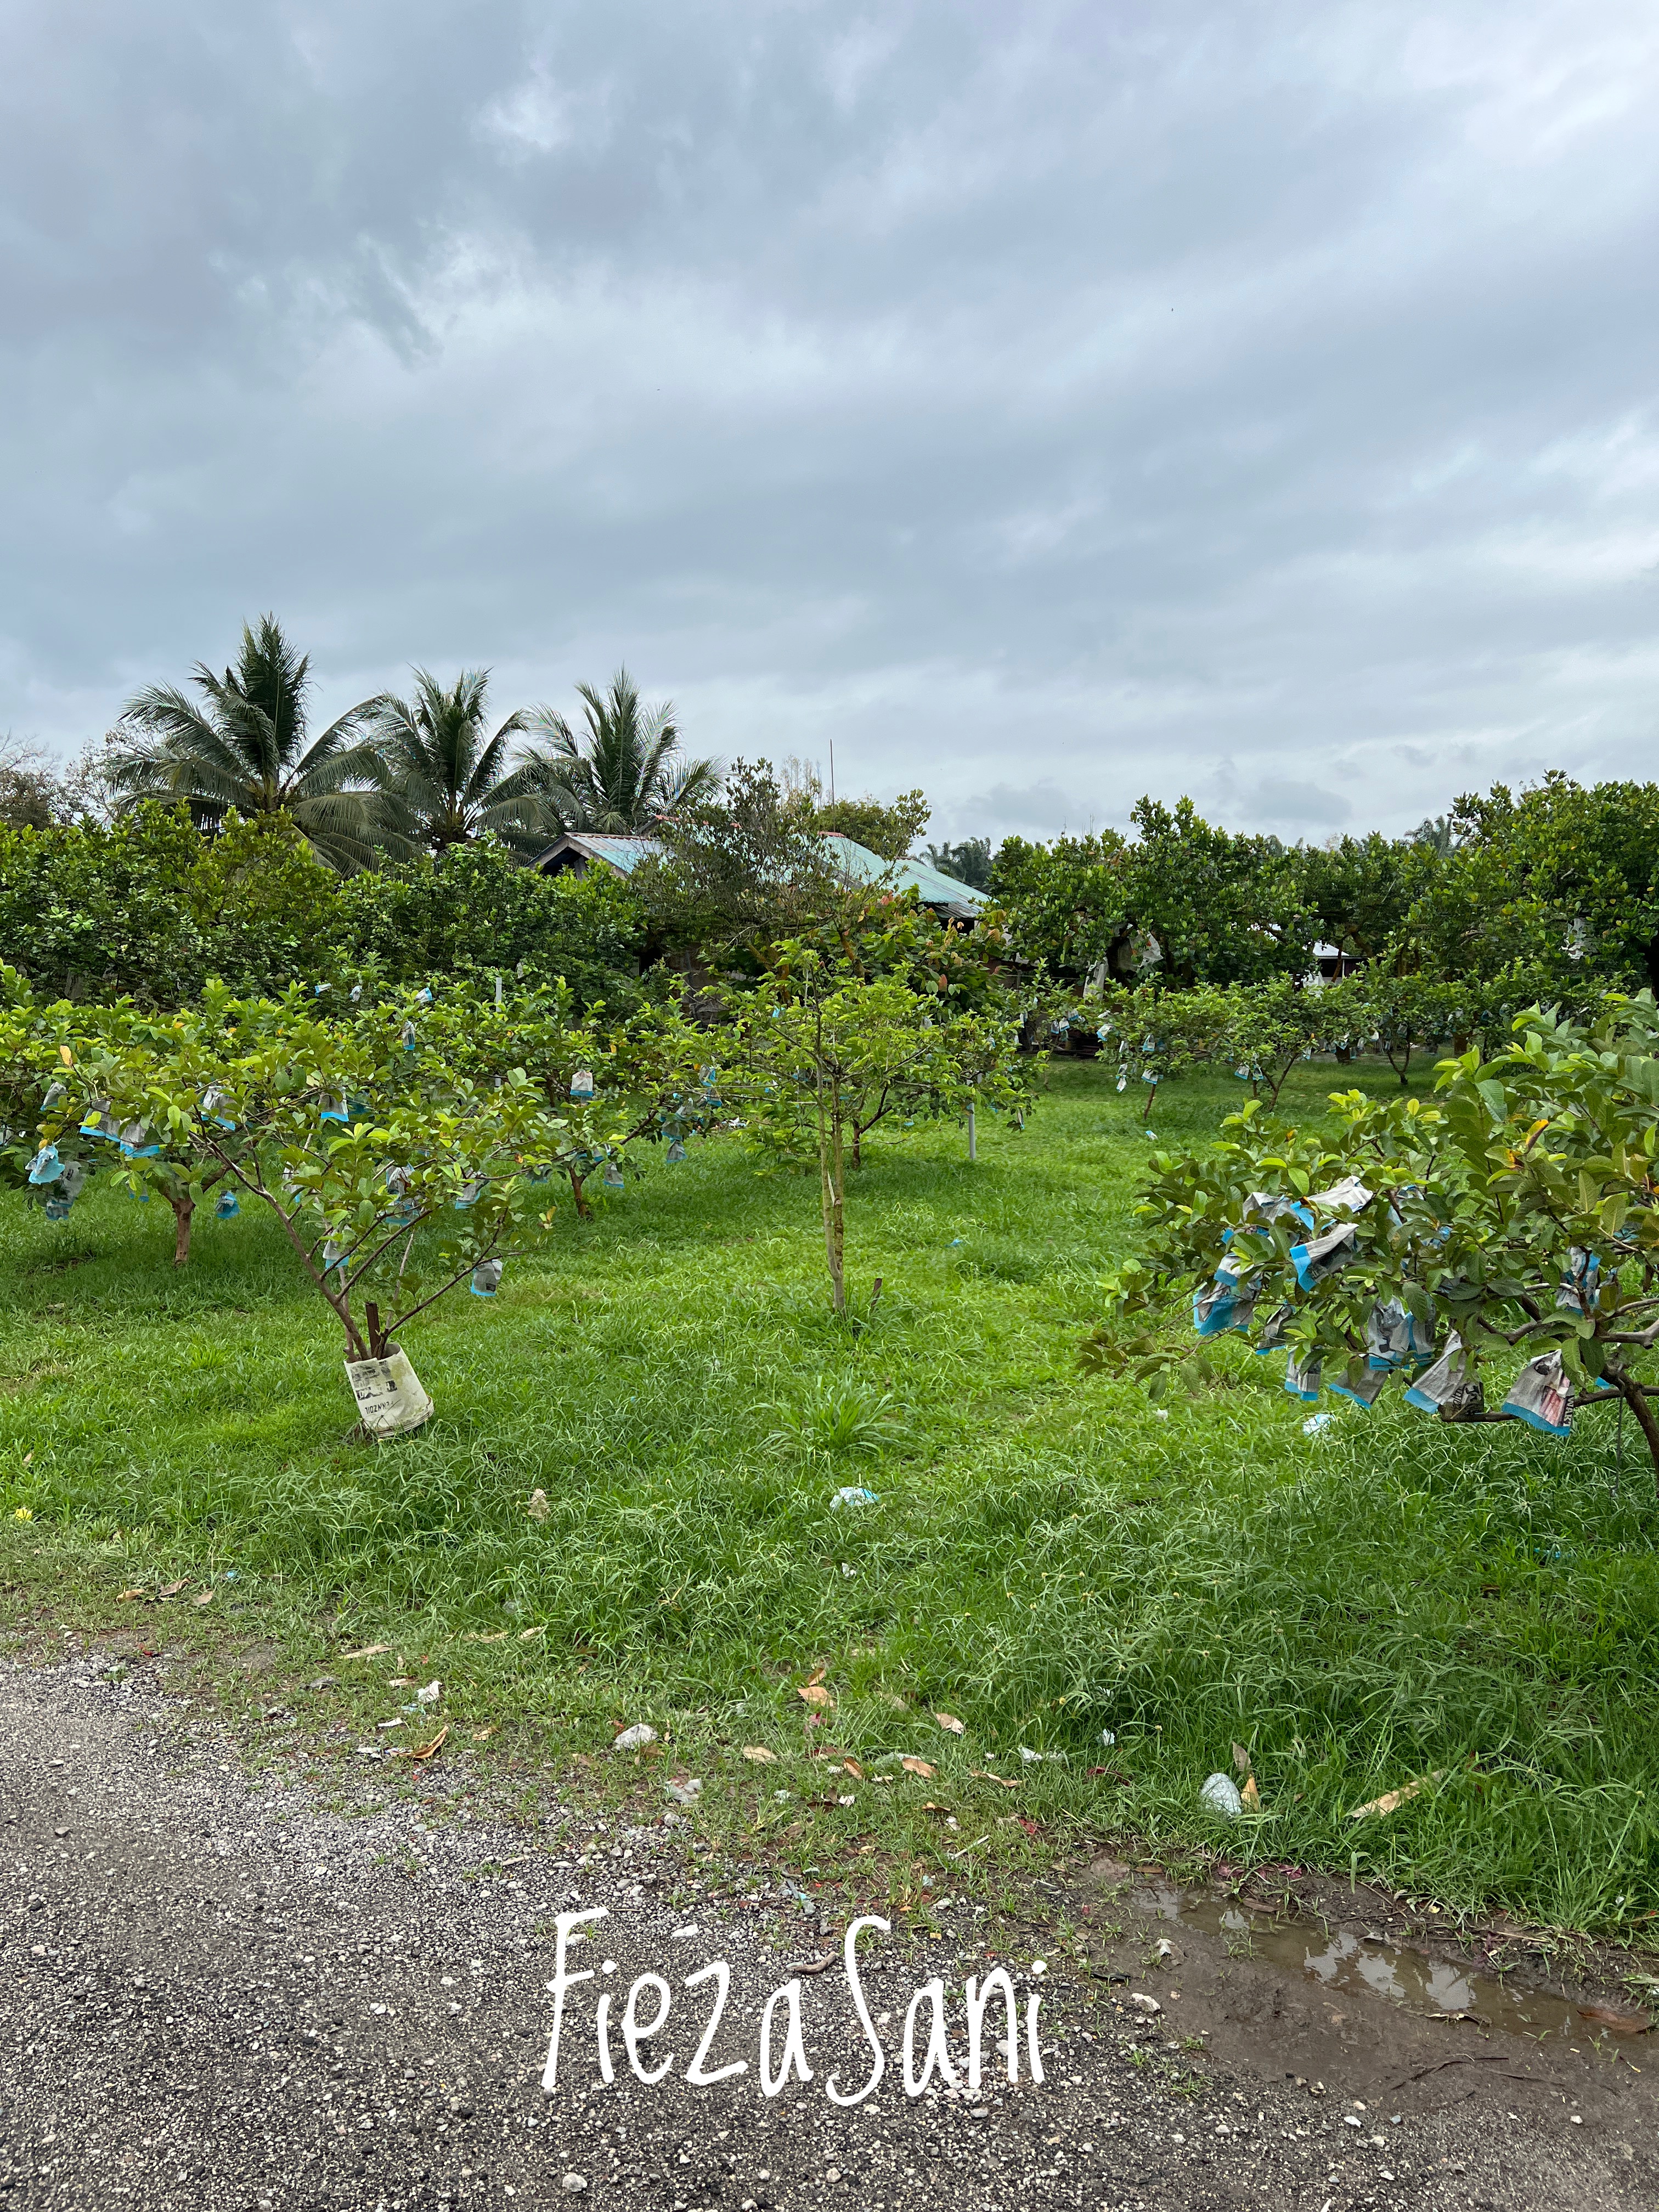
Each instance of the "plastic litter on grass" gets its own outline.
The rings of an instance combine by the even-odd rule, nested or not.
[[[1239,1817],[1243,1808],[1240,1791],[1231,1778],[1224,1773],[1216,1772],[1208,1777],[1200,1792],[1200,1802],[1230,1819]]]

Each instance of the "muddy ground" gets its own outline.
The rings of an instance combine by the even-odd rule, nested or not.
[[[1073,1881],[1034,1892],[1028,1942],[988,1956],[982,1908],[954,1899],[939,1915],[957,1935],[925,1942],[866,1929],[857,1957],[884,2071],[872,2094],[852,2103],[876,2063],[843,1974],[843,1928],[787,1881],[713,1854],[672,1804],[628,1826],[547,1800],[491,1818],[464,1762],[402,1786],[367,1760],[350,1816],[329,1809],[296,1770],[250,1774],[209,1709],[170,1689],[165,1660],[129,1667],[94,1651],[54,1668],[0,1669],[0,2207],[244,2208],[607,2205],[655,2212],[834,2206],[1252,2208],[1651,2206],[1659,2196],[1659,2112],[1641,2018],[1617,1990],[1551,1990],[1493,1936],[1473,1954],[1392,1899],[1300,1880],[1240,1898],[1185,1896],[1150,1870],[1102,1859]],[[1018,2084],[1010,2086],[1000,2001],[990,2009],[980,2085],[968,2081],[962,1984],[1004,1965],[1018,1994]],[[762,2091],[759,2021],[769,1992],[798,1983],[802,2064],[772,2097]],[[907,2094],[900,2042],[913,1999],[922,2065],[935,1976],[945,1984],[951,2080]],[[572,1942],[557,2080],[544,2092],[559,1914],[605,1908]],[[635,2039],[636,2080],[622,2033],[630,1984],[660,1975],[672,2000],[664,2032]],[[720,1978],[687,1979],[723,1960],[730,1984],[716,2032],[704,2035]],[[788,1998],[773,2006],[773,2062],[783,2065]],[[605,1996],[613,2081],[602,2078],[597,2012]],[[1057,1922],[1087,1931],[1081,1952],[1051,1941]],[[662,1994],[643,1985],[635,2024],[649,2026]]]

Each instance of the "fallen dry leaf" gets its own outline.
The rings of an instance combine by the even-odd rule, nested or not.
[[[1250,1757],[1247,1748],[1235,1741],[1231,1746],[1232,1759],[1236,1769],[1239,1773],[1249,1776],[1252,1771]]]
[[[865,1770],[856,1759],[848,1758],[843,1760],[843,1771],[857,1778],[862,1779],[865,1776]]]
[[[450,1724],[446,1724],[431,1741],[426,1745],[408,1749],[403,1755],[416,1760],[428,1760],[443,1744],[450,1732]]]
[[[120,1601],[125,1601],[143,1599],[147,1594],[143,1590],[137,1589],[129,1589],[122,1591],[119,1595]]]
[[[759,1765],[777,1763],[777,1754],[766,1747],[754,1745],[743,1747],[742,1755],[748,1761]]]
[[[1429,1774],[1414,1778],[1403,1785],[1352,1810],[1347,1816],[1352,1820],[1375,1814],[1388,1814],[1443,1778],[1445,1770],[1437,1770]]]
[[[476,1742],[484,1741],[496,1732],[496,1724],[491,1724],[473,1732],[471,1740]]]
[[[952,1715],[943,1711],[936,1711],[933,1717],[937,1723],[947,1731],[960,1735],[965,1732],[965,1726],[962,1720]]]
[[[213,1601],[216,1593],[210,1588],[197,1594],[192,1601],[197,1607],[205,1607]]]
[[[542,1625],[520,1632],[520,1640],[531,1640],[535,1638],[544,1637],[546,1633],[545,1625]]]
[[[482,1644],[494,1644],[506,1641],[508,1633],[506,1630],[491,1633],[486,1633],[477,1632],[468,1632],[466,1639]]]
[[[835,1702],[832,1693],[815,1680],[799,1688],[797,1693],[803,1701],[814,1707],[827,1710],[833,1709]]]
[[[820,1665],[813,1670],[808,1678],[808,1686],[815,1686],[823,1682],[827,1674],[827,1665]]]
[[[1650,2015],[1644,2013],[1626,2013],[1600,2003],[1577,2007],[1578,2017],[1615,2035],[1635,2036],[1648,2033],[1652,2024]]]
[[[905,1755],[901,1761],[901,1766],[904,1771],[925,1778],[931,1778],[936,1771],[933,1765],[926,1760],[913,1755]]]
[[[342,1660],[349,1661],[364,1659],[389,1653],[394,1648],[386,1644],[375,1644],[338,1655]]]
[[[158,1598],[167,1599],[176,1595],[186,1587],[187,1578],[183,1578],[161,1587],[157,1593]]]
[[[1240,1800],[1243,1806],[1252,1811],[1260,1811],[1261,1802],[1256,1780],[1252,1773],[1248,1778],[1240,1793]]]
[[[972,1771],[972,1778],[986,1779],[1005,1789],[1014,1789],[1019,1786],[1018,1778],[1006,1779],[988,1772],[976,1770]]]

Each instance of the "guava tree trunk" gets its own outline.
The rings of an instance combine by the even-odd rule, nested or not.
[[[163,1193],[175,1216],[176,1231],[173,1265],[181,1268],[190,1258],[194,1201],[187,1188],[175,1193],[163,1182]]]
[[[844,1255],[844,1185],[842,1122],[839,1112],[832,1109],[830,1126],[831,1199],[830,1228],[829,1260],[832,1280],[835,1310],[839,1314],[845,1311]]]
[[[1605,1378],[1619,1389],[1641,1428],[1649,1447],[1656,1474],[1656,1491],[1659,1493],[1659,1415],[1656,1415],[1653,1406],[1634,1377],[1621,1370],[1609,1370]]]
[[[844,1207],[841,1117],[836,1105],[826,1109],[823,1084],[821,1076],[818,1087],[818,1127],[822,1198],[827,1262],[831,1282],[833,1310],[839,1316],[845,1313],[844,1257]]]
[[[585,1199],[584,1188],[585,1176],[574,1168],[568,1168],[574,1204],[579,1218],[588,1221],[592,1217],[592,1208]]]

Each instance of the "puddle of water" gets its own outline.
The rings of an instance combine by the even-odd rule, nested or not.
[[[1427,2017],[1468,2014],[1486,2027],[1536,2042],[1554,2035],[1582,2046],[1594,2041],[1602,2031],[1583,2018],[1571,2002],[1540,1990],[1506,1987],[1495,1978],[1449,1965],[1388,1937],[1372,1942],[1346,1931],[1326,1935],[1307,1923],[1278,1919],[1210,1896],[1159,1884],[1134,1889],[1131,1902],[1151,1917],[1230,1938],[1238,1948],[1248,1939],[1250,1954],[1303,1974],[1334,1991],[1365,1991]]]

